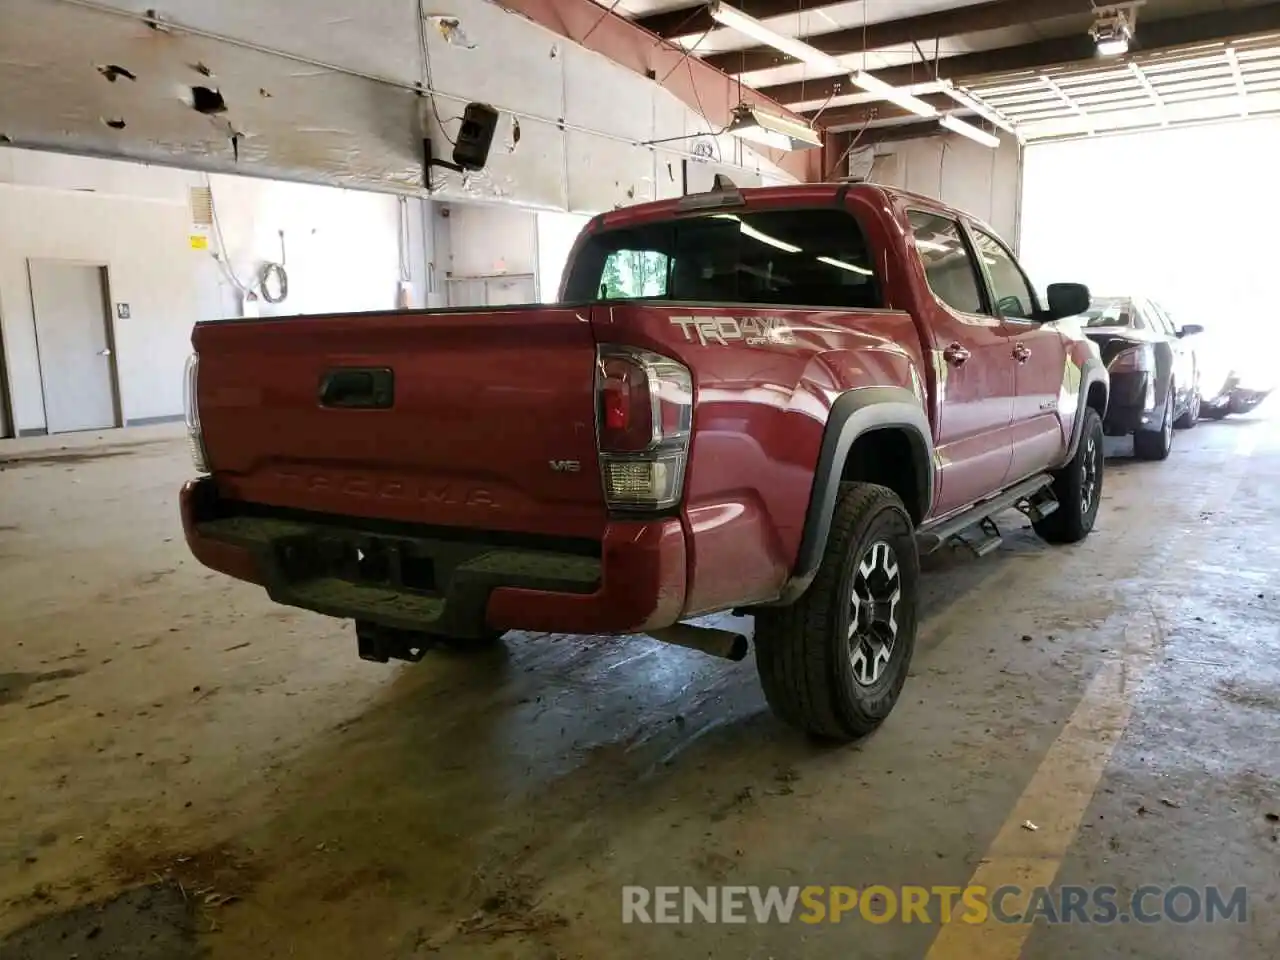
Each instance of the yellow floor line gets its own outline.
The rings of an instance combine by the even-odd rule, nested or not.
[[[1104,663],[1090,682],[1083,697],[1014,806],[968,885],[993,891],[1004,885],[1017,885],[1027,897],[1034,888],[1052,885],[1114,750],[1128,724],[1141,673],[1154,659],[1160,631],[1153,612],[1127,628],[1123,656]],[[924,960],[1017,960],[1034,925],[1021,923],[1001,924],[992,919],[981,925],[954,922],[941,927]],[[1235,443],[1235,456],[1225,472],[1223,486],[1205,500],[1229,500],[1247,472],[1247,463],[1260,441],[1277,433],[1277,421],[1245,431]],[[1005,906],[1016,913],[1026,906],[1010,900]],[[1038,828],[1033,832],[1023,827],[1028,820]]]
[[[1153,622],[1126,631],[1125,656],[1104,663],[1087,687],[1083,697],[1011,811],[969,884],[993,890],[1006,885],[1018,885],[1028,894],[1036,887],[1051,885],[1079,829],[1080,823],[1112,754],[1129,721],[1134,694],[1141,671],[1152,659],[1157,633]],[[1033,926],[1029,924],[1000,924],[993,919],[982,925],[954,922],[941,928],[925,960],[1017,960]],[[1024,907],[1011,899],[1006,906],[1013,911]],[[1023,828],[1027,820],[1039,828],[1034,832]]]

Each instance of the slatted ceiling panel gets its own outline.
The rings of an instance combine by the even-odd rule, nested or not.
[[[962,85],[966,93],[1012,120],[1023,138],[1030,140],[1154,126],[1170,125],[1273,113],[1280,109],[1280,34],[1225,43],[1210,43],[1179,50],[1137,55],[1103,64],[1078,64],[979,79]]]

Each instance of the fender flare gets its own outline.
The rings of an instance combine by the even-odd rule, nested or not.
[[[1083,363],[1081,369],[1081,379],[1078,397],[1077,415],[1074,420],[1066,454],[1059,467],[1064,466],[1075,457],[1082,434],[1084,418],[1083,412],[1088,405],[1088,394],[1093,385],[1101,382],[1106,389],[1108,405],[1110,390],[1109,375],[1100,358],[1090,356]],[[1099,415],[1105,419],[1107,403]]]
[[[816,576],[827,544],[843,470],[852,445],[861,436],[880,429],[898,429],[906,432],[911,442],[918,480],[917,495],[922,517],[927,517],[932,509],[934,482],[934,460],[931,427],[918,398],[911,390],[903,387],[865,387],[852,389],[840,395],[832,405],[825,427],[803,530],[792,573],[782,589],[776,604],[790,604],[801,596]]]

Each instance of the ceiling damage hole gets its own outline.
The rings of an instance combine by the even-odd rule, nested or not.
[[[195,63],[190,65],[191,69],[205,77],[213,77],[213,72],[205,63],[198,61]]]
[[[128,69],[115,64],[105,64],[97,66],[98,72],[109,82],[114,83],[122,77],[131,81],[137,81],[136,75]]]
[[[154,8],[150,8],[145,11],[144,18],[144,23],[151,29],[161,32],[171,32],[171,28],[164,15]]]
[[[514,153],[522,135],[521,126],[518,118],[513,115],[512,119],[510,140],[507,145],[507,153]]]
[[[102,122],[108,127],[114,130],[121,130],[126,128],[127,124],[123,118],[102,118]]]
[[[223,113],[228,109],[226,101],[218,89],[198,85],[191,87],[191,104],[193,109],[204,115],[215,115]]]
[[[271,98],[272,94],[265,88],[260,88],[258,92],[261,98]]]
[[[12,137],[6,134],[0,133],[0,144],[10,144],[14,142]]]

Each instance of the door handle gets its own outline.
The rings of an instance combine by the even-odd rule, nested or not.
[[[111,351],[108,347],[107,349],[100,350],[97,355],[104,357],[108,357],[111,355]]]
[[[955,366],[961,366],[970,358],[971,354],[969,350],[959,343],[952,343],[944,349],[943,354],[945,360],[949,363]]]
[[[1013,357],[1020,363],[1024,363],[1031,357],[1031,350],[1022,343],[1016,343],[1013,349]]]

